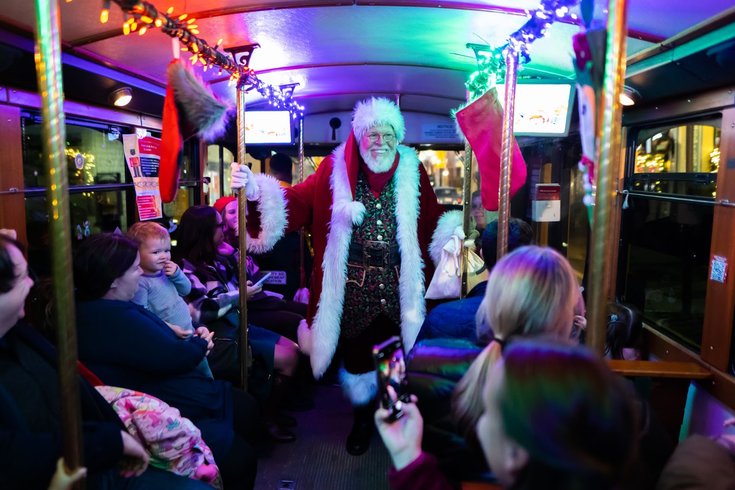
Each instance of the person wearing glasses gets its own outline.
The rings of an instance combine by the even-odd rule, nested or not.
[[[386,98],[372,98],[357,103],[352,118],[352,129],[347,140],[322,162],[316,172],[301,184],[283,190],[273,177],[252,174],[247,167],[233,164],[232,188],[243,188],[250,203],[248,252],[261,253],[270,249],[283,234],[306,226],[312,233],[314,256],[307,321],[300,327],[299,344],[310,356],[313,374],[320,379],[337,354],[342,362],[341,377],[342,385],[355,410],[354,425],[347,439],[347,452],[357,456],[367,451],[373,427],[372,413],[377,384],[371,352],[373,346],[394,335],[401,335],[406,351],[411,349],[425,317],[425,278],[432,276],[442,248],[455,234],[463,238],[461,211],[447,211],[438,203],[427,174],[413,149],[401,144],[406,136],[405,122],[397,105]]]

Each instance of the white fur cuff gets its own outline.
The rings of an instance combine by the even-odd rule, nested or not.
[[[430,255],[435,264],[438,264],[441,257],[441,253],[443,248],[454,234],[457,227],[462,227],[463,219],[462,211],[456,210],[444,212],[439,219],[430,244],[429,249]]]
[[[378,389],[377,380],[377,375],[373,370],[366,373],[358,374],[354,374],[347,372],[343,367],[339,373],[341,384],[344,392],[353,405],[367,405],[377,394]]]
[[[248,236],[247,244],[248,252],[259,254],[267,252],[283,237],[287,223],[287,212],[284,191],[277,180],[270,176],[262,174],[255,174],[253,184],[259,188],[259,195],[257,199],[257,206],[260,213],[261,230],[257,237]]]

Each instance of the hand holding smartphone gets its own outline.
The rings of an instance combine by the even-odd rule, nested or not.
[[[407,384],[405,358],[402,343],[400,337],[394,336],[382,343],[373,347],[373,355],[377,373],[379,394],[382,406],[390,411],[388,421],[392,422],[398,419],[403,415],[402,408],[403,403],[410,402],[410,397]],[[390,385],[392,390],[387,389]]]
[[[253,283],[253,287],[262,287],[263,285],[271,275],[273,273],[269,272],[262,276],[254,285]]]

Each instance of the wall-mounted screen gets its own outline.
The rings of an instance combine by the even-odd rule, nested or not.
[[[274,145],[281,144],[292,144],[293,140],[293,133],[291,125],[291,116],[289,111],[256,111],[254,110],[245,112],[245,142],[247,145],[270,144]]]
[[[525,83],[521,81],[517,84],[516,89],[514,123],[514,135],[519,136],[567,136],[571,115],[574,105],[574,86],[570,84],[532,83]],[[504,104],[504,85],[497,85],[499,101]]]

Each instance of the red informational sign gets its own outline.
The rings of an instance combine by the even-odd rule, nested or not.
[[[532,201],[532,220],[539,222],[555,222],[560,221],[560,213],[561,193],[560,184],[535,184],[534,197]]]
[[[160,153],[161,140],[157,138],[146,136],[138,139],[138,143],[139,149],[141,154],[148,154],[159,155]]]
[[[560,201],[561,197],[560,184],[536,184],[536,195],[535,200],[542,201]]]
[[[136,194],[136,203],[141,221],[162,218],[162,207],[158,181],[158,177],[160,162],[160,154],[161,140],[148,136],[140,137],[136,134],[123,135],[124,152],[127,164],[132,177]]]
[[[154,195],[138,195],[136,198],[136,202],[138,209],[140,220],[144,220],[155,219],[161,217],[161,210]]]

